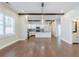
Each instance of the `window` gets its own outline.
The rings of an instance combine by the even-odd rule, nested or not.
[[[5,17],[5,34],[14,34],[15,25],[15,21],[12,17],[6,16]]]
[[[3,33],[4,29],[4,25],[3,22],[4,24],[3,20],[4,22],[3,18],[3,14],[1,12],[0,14],[0,35],[1,35],[5,34]]]
[[[14,18],[9,16],[5,16],[4,14],[0,13],[0,36],[3,36],[15,34],[15,19]]]

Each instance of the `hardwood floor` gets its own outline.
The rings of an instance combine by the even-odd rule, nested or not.
[[[79,56],[79,44],[75,44],[71,45],[66,43],[62,41],[58,41],[55,37],[52,37],[52,39],[37,39],[34,37],[32,37],[28,40],[20,41],[12,45],[1,50],[0,51],[0,56],[3,57],[73,57],[71,56],[75,57]]]

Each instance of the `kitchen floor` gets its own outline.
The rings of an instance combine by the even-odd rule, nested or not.
[[[60,40],[60,41],[56,38],[54,36],[50,39],[45,39],[41,38],[37,39],[33,36],[32,38],[31,36],[29,40],[26,40],[17,42],[14,44],[1,50],[0,51],[0,56],[3,57],[69,57],[74,56],[72,57],[78,56],[79,58],[79,44],[75,44],[71,45],[64,42]]]

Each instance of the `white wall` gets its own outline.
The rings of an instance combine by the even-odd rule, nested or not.
[[[56,17],[56,37],[60,37],[61,33],[60,32],[61,28],[58,26],[61,26],[61,16],[59,15],[57,16]]]
[[[16,34],[8,37],[9,36],[1,38],[0,39],[0,48],[3,48],[12,43],[19,40],[20,39],[19,36],[20,29],[19,31],[20,27],[21,26],[17,26],[19,25],[19,21],[18,17],[20,17],[16,14],[18,13],[16,13],[9,8],[4,5],[3,6],[0,2],[0,12],[1,12],[5,15],[7,15],[13,17],[16,21],[15,27],[16,25],[15,30]]]
[[[21,40],[23,40],[27,39],[27,32],[28,25],[27,20],[29,19],[22,15],[19,16],[20,26],[20,36]]]
[[[62,15],[61,24],[61,37],[62,35],[61,39],[70,44],[72,43],[72,19],[71,21],[70,16],[69,18],[67,14],[63,16]]]
[[[57,36],[56,31],[56,22],[55,20],[52,24],[52,34],[55,36]]]
[[[62,15],[62,39],[68,43],[72,44],[75,40],[74,35],[73,37],[72,30],[73,30],[72,27],[72,21],[77,18],[79,17],[79,7],[75,7],[75,8],[66,13],[63,17]],[[77,35],[78,37],[78,34]],[[79,40],[78,39],[78,41],[79,41]]]
[[[55,16],[55,20],[52,24],[52,29],[53,35],[57,37],[61,35],[60,31],[61,29],[60,27],[59,29],[59,24],[61,27],[61,16]]]

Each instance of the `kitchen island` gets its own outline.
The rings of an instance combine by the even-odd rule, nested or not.
[[[51,38],[51,32],[45,31],[43,32],[36,32],[35,34],[35,38]]]
[[[51,31],[47,30],[49,31],[42,29],[36,29],[38,30],[34,29],[28,29],[28,37],[32,36],[33,34],[35,37],[36,38],[51,38]]]

